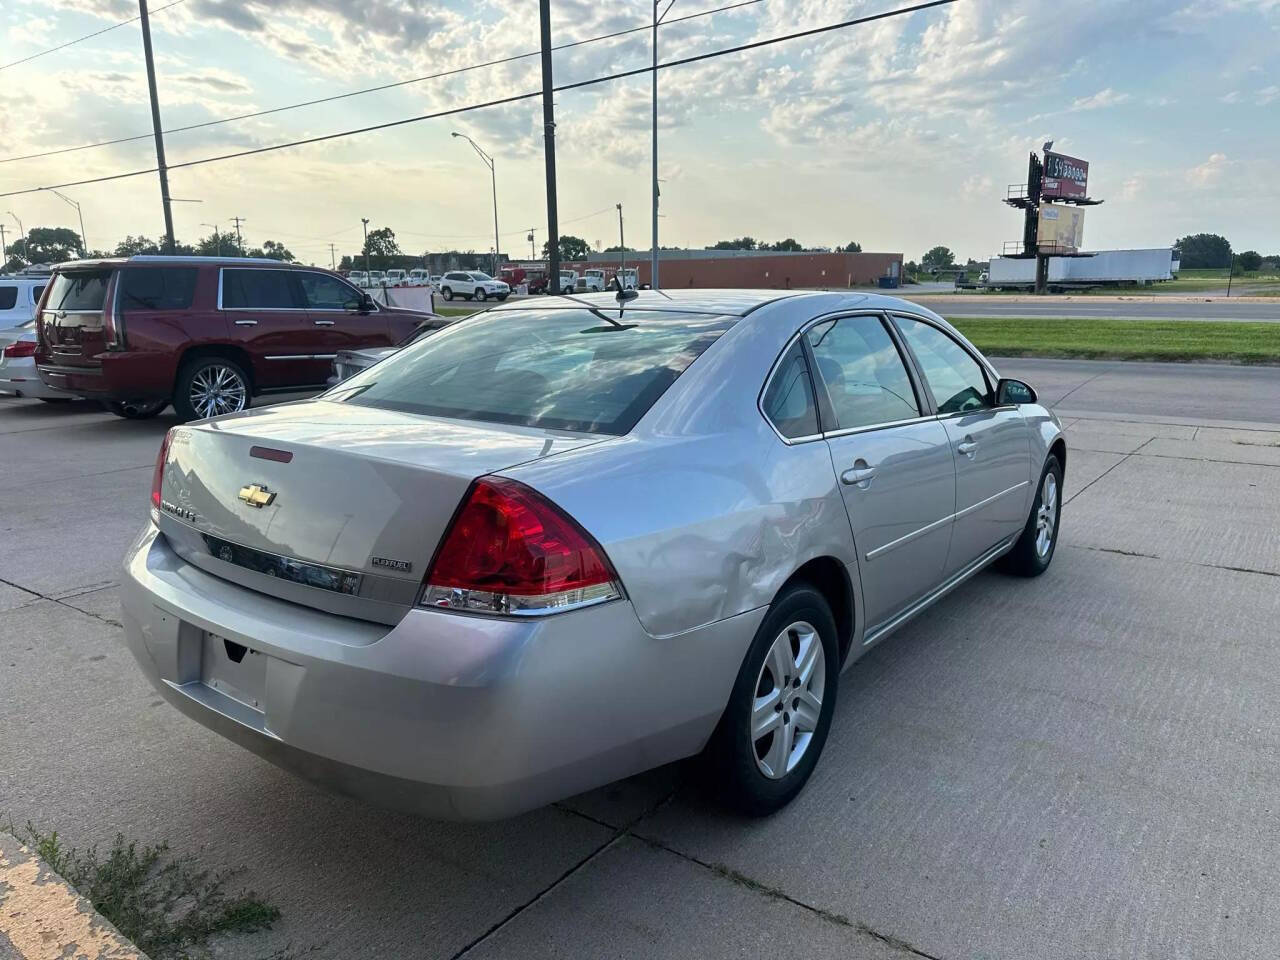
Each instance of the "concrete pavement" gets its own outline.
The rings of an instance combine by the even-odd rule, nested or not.
[[[915,294],[911,287],[905,287],[897,295],[921,304],[945,317],[1022,317],[1140,319],[1144,320],[1280,322],[1280,297],[1240,299],[1213,299],[1186,297],[1119,297],[1059,295],[1042,297],[996,295]]]
[[[171,845],[214,869],[247,866],[243,881],[283,910],[273,932],[219,943],[218,957],[255,959],[281,950],[314,957],[756,957],[774,954],[863,958],[1209,957],[1270,955],[1279,939],[1280,729],[1271,714],[1280,689],[1280,421],[1203,427],[1200,420],[1237,420],[1249,394],[1265,412],[1280,406],[1280,378],[1251,381],[1252,368],[1225,367],[1184,390],[1185,365],[1092,364],[1049,371],[1041,360],[999,362],[1072,410],[1062,541],[1052,570],[1030,582],[986,572],[871,652],[843,675],[832,736],[812,782],[793,806],[766,821],[741,821],[706,802],[677,764],[502,824],[438,824],[321,793],[184,719],[151,692],[121,644],[114,584],[124,546],[144,521],[151,468],[166,420],[132,424],[88,410],[52,411],[32,402],[0,401],[0,817],[57,829],[72,843],[108,842],[115,833]],[[1150,403],[1167,423],[1137,421]],[[1086,404],[1115,401],[1119,409],[1090,414]],[[1208,390],[1226,391],[1214,409]]]

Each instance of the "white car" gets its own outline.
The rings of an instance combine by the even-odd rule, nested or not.
[[[30,319],[16,328],[0,330],[0,394],[11,394],[21,397],[35,398],[48,402],[60,402],[75,399],[73,395],[46,386],[41,380],[36,367],[35,357],[37,342],[34,319]]]
[[[352,284],[360,288],[364,288],[369,286],[368,277],[368,272],[357,270],[353,270],[347,276],[348,281]]]
[[[366,286],[373,288],[383,287],[387,285],[387,280],[386,275],[383,271],[377,270],[370,270],[367,275],[367,282]]]
[[[483,301],[491,297],[504,301],[510,294],[510,286],[503,281],[497,280],[482,272],[474,271],[453,271],[444,275],[440,282],[441,294],[447,302],[459,296],[469,300]]]
[[[577,288],[578,280],[578,275],[576,271],[566,270],[561,270],[559,274],[559,289],[557,292],[561,294],[573,294]]]
[[[0,276],[0,331],[10,331],[23,325],[34,318],[36,305],[50,279],[48,275],[24,276],[20,275],[10,276]]]
[[[386,285],[396,287],[408,285],[408,272],[402,269],[391,269],[386,272]]]
[[[427,286],[431,284],[432,278],[427,270],[420,268],[416,268],[409,271],[408,276],[408,286]]]
[[[589,292],[604,292],[606,288],[605,270],[593,268],[584,270],[582,275],[577,284],[577,289]]]

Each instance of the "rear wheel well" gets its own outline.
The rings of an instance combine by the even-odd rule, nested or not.
[[[1067,449],[1064,437],[1058,436],[1051,445],[1049,453],[1057,458],[1065,477],[1067,458]]]
[[[839,658],[842,664],[851,645],[854,628],[854,607],[852,585],[845,565],[834,557],[824,556],[809,560],[796,571],[783,586],[783,589],[797,582],[807,582],[823,595],[831,609],[838,630]]]
[[[253,393],[254,377],[254,372],[249,354],[242,348],[226,344],[211,344],[186,348],[181,356],[177,368],[179,374],[186,365],[193,361],[210,357],[221,357],[237,364],[249,379],[250,392]]]

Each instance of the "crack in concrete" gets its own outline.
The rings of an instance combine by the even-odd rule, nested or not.
[[[118,628],[124,627],[121,622],[87,611],[68,603],[61,599],[47,595],[0,577],[0,584],[6,585],[37,598],[50,602]],[[73,598],[84,594],[73,594]],[[87,592],[95,592],[91,590]]]
[[[1064,506],[1068,505],[1091,487],[1129,459],[1137,454],[1146,446],[1156,438],[1152,437],[1145,441],[1133,451],[1123,455],[1121,459],[1114,464],[1075,493],[1063,503]]]
[[[1276,578],[1280,578],[1280,572],[1259,569],[1225,564],[1218,564],[1179,558],[1167,558],[1156,555],[1116,548],[1101,547],[1078,544],[1064,544],[1071,548],[1137,558],[1161,560],[1167,562],[1184,563],[1204,568],[1258,575]]]

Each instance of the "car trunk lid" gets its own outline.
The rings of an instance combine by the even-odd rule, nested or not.
[[[37,359],[50,364],[73,367],[100,367],[99,355],[107,348],[110,334],[108,313],[116,271],[111,266],[92,266],[58,271],[52,278],[42,304],[38,333],[41,346]]]
[[[472,481],[479,476],[607,439],[594,435],[437,418],[318,400],[256,410],[247,415],[175,428],[161,487],[159,524],[176,551],[195,567],[258,591],[334,613],[395,624],[417,599],[418,589],[439,544]]]

